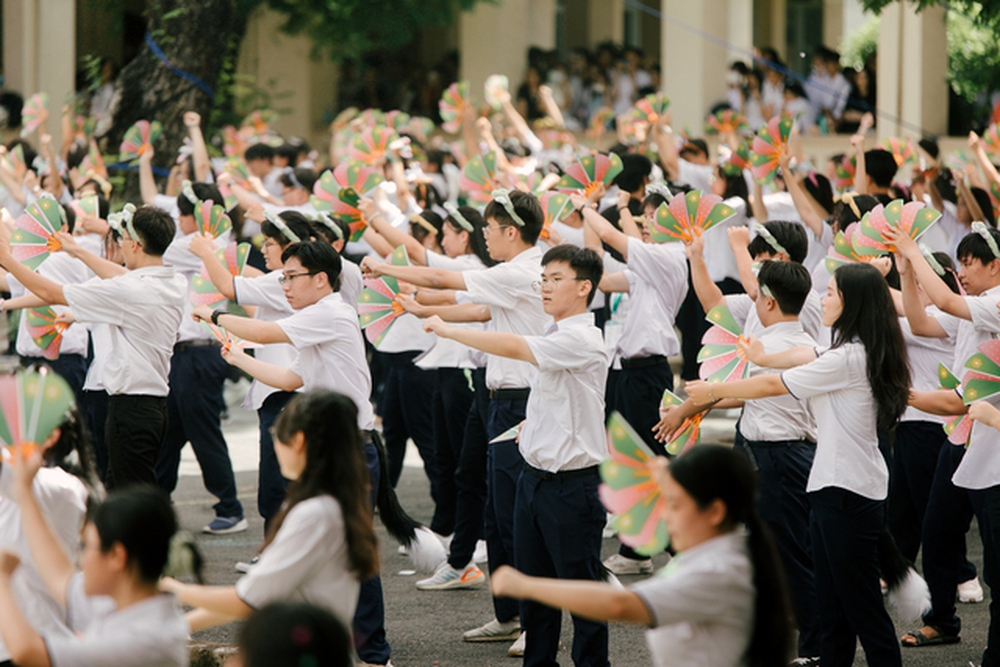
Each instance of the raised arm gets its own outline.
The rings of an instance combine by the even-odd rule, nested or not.
[[[712,280],[703,256],[704,248],[704,238],[699,235],[685,248],[690,264],[692,285],[703,309],[706,313],[716,306],[725,305],[725,297],[721,290]]]
[[[679,153],[673,137],[673,131],[670,125],[671,116],[668,112],[661,115],[654,124],[652,129],[658,150],[658,156],[661,164],[669,179],[674,181],[679,175]]]
[[[750,241],[749,228],[740,226],[731,228],[727,231],[729,244],[734,254],[741,283],[746,293],[753,299],[757,299],[758,283],[753,268],[753,259],[750,255],[748,249]]]
[[[63,290],[63,285],[40,275],[21,264],[11,253],[9,243],[5,238],[0,238],[0,264],[28,290],[49,304],[58,305],[67,305]]]
[[[421,266],[427,266],[426,250],[422,244],[414,237],[391,224],[378,209],[377,204],[371,199],[366,197],[360,200],[358,207],[362,215],[373,229],[388,243],[390,249],[387,253],[375,248],[383,256],[391,254],[392,250],[401,245],[405,247],[412,263]]]
[[[816,210],[818,206],[814,199],[803,187],[799,178],[795,176],[790,167],[790,156],[786,148],[781,153],[781,166],[787,189],[799,214],[803,221],[809,228],[817,240],[822,236],[823,228],[826,223]]]
[[[590,202],[581,195],[571,195],[571,201],[576,210],[580,212],[586,225],[598,236],[600,240],[616,250],[627,260],[628,256],[629,236],[617,228],[609,221],[592,208]]]
[[[73,236],[63,231],[56,234],[62,246],[62,251],[71,256],[81,261],[99,277],[106,279],[126,274],[128,270],[123,266],[100,257],[88,251],[79,245]]]
[[[642,233],[633,216],[629,208],[629,204],[631,200],[631,194],[624,191],[619,191],[616,204],[619,215],[619,223],[623,232],[628,236],[642,240]]]
[[[913,334],[920,336],[934,338],[946,338],[947,334],[936,318],[929,316],[920,297],[918,286],[908,259],[898,254],[896,264],[900,274],[901,290],[903,311]]]
[[[206,234],[195,233],[189,246],[190,252],[201,259],[208,275],[213,284],[223,296],[230,300],[236,300],[233,276],[226,265],[216,257],[216,248],[211,236]]]
[[[151,206],[155,204],[156,197],[159,193],[153,173],[152,168],[152,161],[154,154],[154,149],[149,144],[139,157],[138,164],[140,195],[143,203]]]
[[[192,157],[194,165],[194,180],[201,182],[206,182],[211,171],[208,151],[206,145],[200,125],[201,117],[197,112],[189,111],[184,114],[183,119],[192,143]]]
[[[0,550],[0,636],[11,657],[10,664],[14,663],[28,667],[48,667],[51,663],[45,642],[29,623],[21,610],[13,589],[11,579],[20,563],[19,558],[13,553]]]
[[[425,331],[432,332],[440,337],[454,340],[462,344],[487,353],[538,365],[537,361],[526,340],[523,336],[507,332],[485,331],[457,327],[449,324],[436,315],[423,322]]]
[[[280,325],[275,322],[257,320],[228,313],[223,313],[218,316],[216,323],[234,335],[245,340],[262,344],[286,343],[291,345],[291,341]],[[192,317],[197,321],[212,322],[212,309],[207,306],[201,306],[192,310]]]
[[[966,320],[971,320],[971,313],[964,297],[954,293],[938,275],[923,256],[916,242],[905,233],[894,227],[890,227],[887,233],[887,238],[897,249],[897,253],[903,256],[909,263],[910,271],[922,287],[932,303],[944,312]],[[907,309],[908,319],[910,313]],[[904,299],[904,308],[906,303]]]
[[[860,194],[867,194],[868,190],[868,180],[865,161],[865,134],[857,133],[850,138],[850,143],[856,159],[856,168],[854,180],[854,190]]]

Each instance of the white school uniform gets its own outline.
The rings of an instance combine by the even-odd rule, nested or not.
[[[280,601],[308,603],[329,611],[346,626],[350,627],[358,600],[360,583],[351,571],[343,514],[338,501],[330,495],[320,495],[305,500],[295,505],[286,516],[272,542],[261,552],[259,560],[249,572],[236,582],[236,594],[251,607],[258,609],[269,603]]]
[[[250,278],[236,275],[233,280],[234,299],[239,305],[256,307],[253,319],[271,322],[275,322],[294,313],[285,295],[280,283],[282,271],[272,271],[266,274]],[[265,345],[255,349],[255,356],[258,360],[285,368],[292,368],[297,362],[298,354],[294,347],[288,344],[278,343]],[[241,408],[256,410],[261,408],[266,398],[281,390],[254,379]]]
[[[462,368],[469,369],[479,367],[473,357],[473,350],[451,339],[436,337],[432,347],[413,361],[421,369],[446,368]],[[487,267],[475,254],[468,254],[453,258],[430,251],[426,251],[426,258],[428,267],[457,271],[470,271],[483,270]],[[484,324],[476,322],[455,324],[463,328],[478,330],[484,330]]]
[[[678,158],[678,176],[676,180],[680,184],[685,184],[696,190],[710,193],[715,167],[708,165],[695,164],[683,158]]]
[[[353,262],[345,258],[341,257],[342,265],[342,270],[340,276],[341,283],[338,291],[342,296],[343,300],[357,311],[359,297],[364,285],[363,277],[359,266]]]
[[[298,361],[292,368],[303,380],[303,392],[321,388],[343,393],[354,401],[358,410],[358,425],[361,430],[373,429],[373,413],[370,401],[371,380],[357,315],[353,308],[344,302],[339,293],[333,293],[277,322],[299,354]]]
[[[597,465],[608,456],[604,426],[604,393],[609,363],[600,329],[595,326],[593,314],[588,312],[551,323],[543,336],[526,336],[526,341],[536,360],[539,371],[531,387],[526,410],[526,420],[520,435],[519,449],[527,465],[549,472],[556,472],[579,469]]]
[[[93,279],[82,284],[64,286],[64,296],[77,321],[109,324],[112,352],[104,366],[103,381],[109,395],[127,394],[166,397],[169,391],[168,382],[170,362],[187,299],[187,281],[169,266],[152,266],[135,269],[121,276],[108,279]]]
[[[629,588],[641,598],[653,617],[653,628],[645,632],[654,667],[685,667],[697,665],[740,667],[747,665],[746,654],[752,637],[755,600],[752,568],[744,530],[738,530],[708,540],[679,553],[656,575]]]
[[[722,202],[736,210],[736,214],[723,224],[715,226],[703,233],[704,243],[704,259],[710,276],[713,282],[718,283],[728,278],[738,281],[740,277],[736,259],[728,240],[728,229],[747,225],[746,202],[740,197],[731,197]]]
[[[955,341],[954,337],[938,338],[919,336],[913,333],[907,318],[901,317],[900,324],[906,345],[910,369],[912,389],[918,391],[936,391],[939,387],[938,363],[948,364],[953,357],[955,348]],[[944,423],[944,417],[922,411],[909,405],[901,418],[900,422],[920,421]],[[944,313],[931,305],[928,309],[930,316],[936,317]]]
[[[810,399],[818,430],[817,449],[805,491],[812,492],[829,487],[841,488],[872,500],[885,500],[888,490],[888,470],[884,459],[878,448],[876,429],[877,414],[875,401],[867,377],[867,353],[861,342],[848,342],[836,348],[826,349],[815,361],[782,372],[781,377],[791,396],[800,399]]]
[[[195,276],[200,275],[203,269],[203,262],[199,257],[190,252],[190,244],[194,237],[194,232],[190,234],[177,236],[164,253],[163,258],[164,265],[172,267],[178,274],[183,276],[187,282],[188,295],[193,291],[192,282]],[[184,312],[178,334],[178,342],[187,342],[213,339],[213,334],[206,326],[194,320],[191,316],[192,307],[191,299],[184,299]],[[216,251],[223,248],[228,244],[230,234],[228,231],[213,240],[213,244]]]
[[[616,347],[616,356],[625,359],[658,355],[669,356],[679,353],[680,347],[674,327],[674,319],[687,291],[687,264],[681,244],[647,244],[636,238],[629,238],[627,268],[624,273],[629,283],[629,303],[621,334]]]
[[[509,261],[484,270],[466,270],[462,274],[467,290],[457,292],[456,298],[459,303],[475,303],[490,306],[493,330],[518,334],[523,336],[540,335],[551,319],[543,310],[538,288],[541,272],[541,252],[536,246],[523,251]],[[537,370],[530,363],[493,355],[487,355],[486,385],[491,390],[505,388],[527,388],[531,385]]]
[[[94,273],[81,261],[63,253],[53,253],[37,269],[38,274],[63,285],[84,283],[94,277]],[[84,326],[71,326],[64,331],[59,354],[76,354],[86,357],[88,352],[88,332]],[[28,331],[27,315],[25,310],[20,319],[17,336],[16,349],[18,354],[27,357],[42,358],[42,351],[33,341]],[[26,295],[29,291],[12,275],[8,275],[8,282],[12,298]],[[52,310],[58,315],[68,310],[66,306],[54,305]]]
[[[745,335],[751,335],[760,336],[765,329],[758,316],[753,299],[749,295],[743,294],[725,295],[726,306],[737,321],[742,323],[742,328]],[[822,343],[829,338],[829,329],[822,325],[822,307],[820,297],[814,292],[809,293],[799,315],[799,321],[803,330],[816,341]]]

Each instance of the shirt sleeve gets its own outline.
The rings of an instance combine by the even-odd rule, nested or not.
[[[276,322],[287,336],[294,347],[299,350],[331,341],[337,337],[336,322],[332,321],[329,311],[314,305],[298,311],[287,317]]]
[[[649,283],[668,291],[680,288],[680,282],[687,282],[686,265],[679,247],[674,248],[671,244],[657,245],[644,243],[639,239],[633,238],[628,239],[628,267],[636,276]]]
[[[75,319],[79,322],[103,323],[119,326],[123,324],[127,316],[126,307],[126,294],[120,282],[114,279],[94,279],[82,284],[74,285],[64,285],[63,291],[67,304],[72,311]]]
[[[463,271],[462,275],[466,285],[465,292],[468,296],[469,301],[498,308],[514,308],[517,304],[517,294],[524,289],[523,281],[517,273],[510,270],[511,266],[502,264],[484,271],[476,270]]]
[[[741,328],[745,327],[751,311],[754,307],[754,303],[750,296],[743,294],[737,294],[735,295],[728,295],[724,296],[726,305],[736,322],[741,323]]]
[[[994,334],[1000,333],[1000,312],[998,312],[996,296],[966,296],[965,299],[969,309],[972,323],[978,331]]]
[[[851,374],[847,367],[847,361],[844,348],[829,349],[820,355],[816,360],[804,365],[784,371],[781,375],[782,380],[791,395],[800,400],[846,388],[851,384]]]
[[[752,594],[752,586],[749,572],[720,567],[684,572],[682,576],[655,576],[630,587],[643,601],[653,616],[653,627],[685,622],[714,621],[740,599],[748,599]]]
[[[526,341],[534,356],[539,369],[544,372],[564,370],[581,370],[594,363],[595,353],[578,332],[557,330],[546,336],[525,336]]]
[[[279,284],[266,275],[249,278],[242,276],[234,276],[233,281],[235,302],[243,306],[264,306],[273,308],[277,310],[291,310]]]

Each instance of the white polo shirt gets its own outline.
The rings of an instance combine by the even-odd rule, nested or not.
[[[373,413],[370,401],[371,380],[357,314],[352,307],[344,302],[339,293],[333,293],[277,322],[299,353],[298,361],[292,368],[303,380],[302,390],[327,389],[346,395],[354,401],[358,410],[358,427],[363,430],[373,429]]]
[[[627,269],[623,272],[629,283],[629,305],[615,353],[622,358],[646,357],[655,355],[670,356],[678,353],[681,348],[674,329],[675,316],[687,293],[688,268],[682,245],[673,243],[657,244],[647,244],[636,238],[629,238]]]
[[[38,274],[63,285],[80,284],[94,277],[94,273],[81,261],[63,253],[54,253],[36,269]],[[85,326],[71,326],[63,332],[63,337],[60,347],[60,354],[76,354],[86,357],[88,350],[88,332]],[[17,336],[16,350],[19,355],[39,358],[43,356],[41,350],[33,341],[28,331],[27,310],[22,310]],[[14,275],[8,275],[8,282],[13,299],[29,293]],[[53,309],[56,314],[61,314],[67,310],[66,306],[54,305]]]
[[[746,294],[725,295],[725,304],[737,322],[742,323],[742,328],[745,335],[761,336],[765,329],[758,316],[753,299]],[[822,309],[821,298],[814,292],[810,292],[805,301],[799,316],[799,322],[804,332],[816,341],[822,343],[829,339],[829,328],[822,326]]]
[[[714,226],[703,233],[704,251],[703,255],[712,281],[718,283],[728,278],[736,280],[740,278],[736,260],[728,239],[728,229],[747,225],[747,208],[745,200],[740,197],[732,197],[724,200],[724,204],[731,207],[736,213],[724,223]]]
[[[938,364],[942,363],[950,367],[950,360],[954,357],[955,341],[953,337],[942,338],[918,336],[913,333],[906,317],[901,317],[900,324],[906,345],[911,375],[911,385],[914,390],[923,391],[935,391],[939,389]],[[919,410],[909,405],[901,418],[901,422],[916,421],[924,421],[944,424],[944,417]],[[933,306],[929,306],[928,311],[929,316],[936,317],[944,313]],[[964,373],[964,369],[953,369],[961,377]]]
[[[103,381],[106,391],[112,396],[121,394],[166,397],[169,391],[168,380],[170,361],[187,301],[187,281],[169,266],[151,266],[136,269],[117,277],[106,279],[96,278],[79,285],[64,285],[64,296],[77,321],[83,323],[104,323],[110,325],[111,352],[104,366]]]
[[[593,314],[589,312],[551,323],[543,336],[525,336],[539,368],[527,403],[525,423],[520,434],[519,450],[526,463],[536,468],[550,472],[579,469],[597,465],[608,456],[604,423],[604,394],[609,362],[600,329],[595,326]]]
[[[347,259],[341,256],[342,266],[342,270],[340,276],[341,283],[339,291],[345,303],[350,304],[357,312],[358,300],[361,292],[364,286],[362,273],[358,265]]]
[[[828,487],[842,488],[873,500],[885,500],[888,490],[888,469],[878,448],[876,404],[867,378],[865,347],[861,342],[848,342],[839,347],[827,349],[813,362],[782,372],[781,377],[790,394],[797,399],[810,399],[818,430],[817,447],[806,490],[811,493]]]
[[[468,270],[461,272],[467,289],[456,293],[458,303],[475,303],[490,306],[493,330],[528,336],[541,335],[551,319],[544,311],[537,287],[541,276],[541,252],[536,246],[523,251],[509,261],[494,266],[485,270]],[[533,364],[487,354],[486,382],[489,389],[514,388],[526,388],[531,386],[537,372]]]
[[[415,360],[417,366],[424,369],[441,368],[476,368],[477,365],[473,358],[473,350],[457,342],[450,339],[435,337],[435,341],[431,348]],[[486,269],[485,265],[479,257],[473,254],[468,254],[452,258],[430,251],[426,251],[427,266],[455,271],[480,271]],[[468,329],[481,330],[485,328],[483,323],[471,322],[469,323],[453,323],[457,326]]]
[[[195,276],[200,275],[204,269],[203,262],[199,257],[190,252],[190,245],[195,233],[177,236],[164,253],[163,258],[164,265],[172,267],[178,274],[183,276],[187,282],[187,287],[189,298],[185,299],[185,311],[182,319],[178,337],[178,341],[186,342],[200,340],[213,340],[213,334],[203,325],[191,317],[192,306],[190,295],[193,291],[192,282]],[[212,241],[216,251],[228,246],[230,232],[228,231]]]
[[[262,321],[275,322],[294,313],[285,295],[280,283],[281,271],[272,271],[266,274],[249,278],[242,276],[235,276],[233,280],[234,300],[242,306],[251,306],[256,308],[253,318]],[[254,350],[255,357],[261,361],[286,368],[290,368],[296,364],[298,354],[294,347],[288,344],[280,343],[264,345]],[[280,390],[254,379],[242,406],[246,409],[258,410],[263,404],[267,397]]]

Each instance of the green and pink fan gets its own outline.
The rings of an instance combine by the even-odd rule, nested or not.
[[[987,152],[995,158],[1000,158],[1000,126],[996,123],[992,123],[982,135],[981,140]]]
[[[231,124],[222,128],[221,134],[223,154],[227,157],[239,157],[244,154],[249,145],[237,128]]]
[[[750,168],[750,154],[749,143],[742,139],[734,151],[730,146],[722,146],[719,150],[720,154],[719,163],[724,173],[728,176],[736,176],[741,175],[744,169]]]
[[[587,135],[593,138],[599,138],[606,130],[608,125],[615,117],[614,110],[610,107],[602,107],[595,111],[592,116],[588,125]]]
[[[311,198],[312,205],[321,211],[334,213],[348,223],[351,233],[350,241],[359,241],[368,223],[362,217],[358,205],[359,200],[385,180],[378,170],[359,163],[341,163],[332,172],[328,171],[324,173],[314,186],[314,194]]]
[[[502,105],[502,99],[505,93],[509,91],[509,81],[507,76],[498,74],[488,76],[484,84],[484,96],[487,103],[495,110],[501,109]]]
[[[243,159],[238,157],[232,157],[227,160],[223,167],[223,171],[231,176],[235,184],[241,187],[247,187],[249,183],[250,175],[249,169]]]
[[[625,419],[617,412],[613,412],[609,418],[607,428],[609,457],[599,465],[602,483],[599,487],[600,498],[607,510],[614,515],[610,522],[621,542],[631,547],[641,555],[650,556],[663,551],[669,544],[669,537],[664,519],[665,513],[665,501],[655,478],[656,457]]]
[[[262,345],[245,340],[231,333],[220,325],[216,325],[210,322],[202,322],[206,327],[220,343],[223,349],[228,351],[233,350],[243,350],[262,347]]]
[[[430,137],[434,130],[435,126],[434,122],[430,118],[419,116],[412,116],[401,132],[414,135],[421,141],[424,142]]]
[[[227,183],[217,183],[218,190],[223,197],[225,210],[229,212],[235,209],[238,205],[238,200]]]
[[[458,133],[461,125],[461,117],[465,107],[469,105],[468,81],[459,81],[451,84],[444,92],[439,102],[439,112],[443,122],[441,127],[446,131],[453,134]]]
[[[405,112],[398,110],[392,110],[385,113],[384,122],[385,126],[398,133],[406,132],[405,131],[411,119],[410,115]]]
[[[5,153],[3,157],[3,167],[15,175],[19,179],[25,175],[27,168],[25,161],[22,144],[18,144],[11,150]]]
[[[479,203],[488,203],[492,198],[492,192],[500,186],[496,180],[497,168],[497,155],[495,151],[490,151],[483,155],[477,154],[467,161],[459,177],[459,188],[469,194],[469,198]]]
[[[676,431],[669,436],[666,447],[666,452],[672,456],[682,453],[697,445],[700,439],[700,430],[704,413],[700,412],[683,421]],[[669,390],[665,389],[661,400],[660,409],[662,411],[669,407],[679,406],[684,402]]]
[[[23,106],[22,113],[22,129],[20,134],[21,138],[26,137],[38,129],[48,117],[47,106],[49,98],[47,93],[41,92],[31,96]]]
[[[27,332],[35,344],[42,352],[43,357],[49,360],[58,359],[64,333],[69,325],[56,321],[57,314],[51,306],[38,307],[25,310]]]
[[[794,123],[794,118],[777,116],[769,121],[757,134],[753,139],[751,146],[751,170],[755,179],[762,184],[771,184],[780,166],[780,156],[789,139]]]
[[[702,339],[703,346],[698,353],[697,359],[700,364],[698,377],[709,382],[725,382],[749,377],[749,359],[739,345],[749,343],[727,306],[721,305],[710,310],[704,318],[713,325],[707,330]]]
[[[708,134],[745,133],[749,133],[749,126],[744,115],[738,111],[731,109],[722,109],[708,116],[706,120],[705,129]]]
[[[382,276],[376,279],[366,279],[358,301],[359,323],[369,341],[378,349],[394,322],[406,312],[398,300],[400,292],[398,280],[389,276]],[[390,263],[397,266],[407,266],[411,265],[405,246],[398,246],[391,255]]]
[[[907,163],[916,162],[917,158],[916,151],[911,141],[907,139],[901,139],[897,137],[892,137],[884,140],[881,145],[883,149],[892,154],[898,168],[902,168]]]
[[[556,188],[568,194],[580,193],[587,197],[594,193],[601,185],[610,186],[613,181],[623,169],[621,158],[616,154],[595,153],[580,158],[575,162],[566,167],[562,177],[557,184]]]
[[[395,131],[386,126],[373,126],[365,129],[356,136],[352,143],[349,155],[350,160],[371,166],[381,165],[385,160],[391,143],[399,139]]]
[[[654,125],[666,112],[670,104],[670,99],[661,93],[652,93],[638,100],[631,111],[631,115],[638,120],[644,120]]]
[[[163,130],[162,125],[157,121],[140,120],[130,127],[125,134],[119,150],[119,161],[124,162],[134,162],[150,148],[158,139],[161,135]]]
[[[898,199],[886,205],[878,205],[870,211],[865,213],[860,222],[859,228],[863,236],[874,242],[874,246],[864,246],[865,250],[855,247],[861,254],[871,254],[867,249],[872,248],[878,250],[880,254],[894,253],[897,249],[885,238],[889,228],[898,228],[906,232],[915,241],[931,226],[941,218],[941,213],[919,202],[904,202]]]
[[[964,173],[966,168],[971,164],[974,164],[974,159],[967,151],[960,149],[949,154],[944,161],[944,165],[953,171]]]
[[[81,139],[87,142],[93,137],[96,127],[96,118],[80,115],[75,115],[71,126],[71,130],[75,138]]]
[[[219,292],[203,268],[202,274],[192,276],[189,297],[192,308],[206,306],[214,310],[222,307],[230,313],[242,316],[247,316],[245,309]]]
[[[563,218],[572,208],[569,196],[563,193],[548,191],[541,194],[539,198],[544,215],[543,228],[539,237],[546,241],[550,236],[550,231],[552,223]]]
[[[199,233],[206,234],[216,238],[232,228],[232,223],[225,209],[222,205],[214,204],[210,201],[203,201],[194,207],[194,217],[197,227]]]
[[[276,113],[270,110],[254,110],[243,119],[239,132],[242,136],[251,143],[270,143],[272,136],[271,127],[276,119]]]
[[[869,261],[870,257],[857,252],[851,240],[856,234],[860,235],[857,223],[851,223],[846,230],[838,232],[834,238],[834,243],[829,249],[825,261],[825,266],[831,275],[841,266],[846,264]]]
[[[72,201],[70,205],[78,217],[99,217],[99,199],[97,195],[86,195],[78,199]]]
[[[676,196],[667,204],[661,204],[650,225],[650,235],[655,243],[673,242],[689,242],[709,229],[732,218],[736,213],[735,209],[723,203],[722,198],[716,195],[693,190],[682,196]]]
[[[243,275],[245,270],[247,261],[251,248],[250,243],[241,243],[231,242],[225,247],[220,249],[215,253],[216,259],[228,269],[230,275],[235,276]],[[202,275],[207,278],[207,272],[203,271]]]
[[[0,446],[23,448],[29,452],[46,441],[53,431],[63,423],[74,404],[74,395],[67,382],[62,377],[44,367],[37,370],[19,370],[14,374],[0,376]]]
[[[835,188],[840,191],[846,191],[853,187],[855,177],[857,160],[855,156],[844,155],[841,159],[835,166],[835,174],[832,183]]]
[[[27,207],[24,213],[16,220],[16,228],[10,236],[11,253],[20,263],[32,270],[36,270],[52,253],[62,249],[62,244],[55,235],[66,224],[65,213],[60,204],[50,197],[41,197]]]
[[[969,369],[963,378],[963,399],[966,404],[985,399],[1000,392],[1000,340],[993,339],[981,343],[977,348],[977,352],[966,361],[965,368]]]
[[[98,176],[107,180],[108,176],[107,169],[102,155],[96,141],[91,137],[89,144],[88,153],[81,161],[79,168],[80,173],[88,177]]]
[[[385,125],[385,113],[379,109],[371,108],[367,108],[359,113],[358,117],[363,121],[363,125],[368,126],[381,125]]]
[[[973,425],[967,414],[950,418],[943,424],[943,428],[948,437],[950,443],[961,446],[966,445]],[[943,364],[938,364],[939,385],[941,389],[955,390],[961,393],[961,381],[952,371]]]

